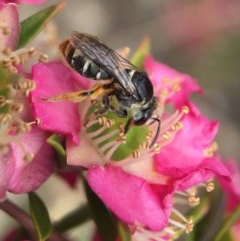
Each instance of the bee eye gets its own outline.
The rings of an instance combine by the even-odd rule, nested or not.
[[[133,122],[135,123],[133,124],[137,125],[141,125],[145,124],[147,120],[151,117],[150,113],[146,112],[144,114],[143,110],[142,112],[140,112],[141,117]]]
[[[137,87],[136,88],[138,94],[140,98],[140,99],[148,101],[152,98],[153,94],[153,88],[151,82],[146,73],[141,73],[137,71],[136,71],[133,76],[132,79],[133,84]]]

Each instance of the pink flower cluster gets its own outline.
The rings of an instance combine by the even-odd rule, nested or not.
[[[213,141],[218,129],[218,122],[209,120],[201,114],[197,108],[189,99],[189,95],[194,91],[202,92],[201,90],[192,78],[156,61],[150,55],[145,59],[144,66],[155,88],[155,93],[159,98],[160,105],[164,106],[169,104],[173,105],[175,113],[171,114],[161,108],[158,113],[162,122],[162,127],[156,150],[142,149],[138,157],[129,156],[119,161],[112,160],[110,155],[99,154],[101,148],[96,146],[83,126],[84,114],[89,106],[83,103],[78,106],[72,103],[47,103],[39,101],[39,98],[51,96],[83,88],[89,81],[75,73],[61,62],[50,62],[46,64],[37,64],[32,67],[32,79],[36,82],[37,88],[31,94],[32,111],[35,117],[41,119],[42,123],[39,128],[61,134],[66,136],[68,164],[80,166],[87,168],[87,179],[92,189],[117,216],[129,225],[138,225],[154,231],[158,231],[169,225],[169,217],[172,210],[172,203],[173,195],[176,191],[184,190],[209,180],[217,175],[226,178],[230,175],[213,149]],[[154,133],[154,127],[151,128]]]
[[[1,0],[0,3],[1,5],[1,3],[5,4],[10,3],[17,3],[32,4],[41,4],[45,2],[45,0]]]
[[[18,73],[24,76],[28,76],[34,81],[36,88],[25,101],[25,112],[20,119],[27,123],[39,119],[41,124],[23,133],[16,139],[16,119],[14,123],[9,120],[7,127],[1,134],[10,139],[7,152],[1,153],[0,172],[0,198],[4,198],[7,191],[15,193],[24,193],[32,191],[39,187],[54,171],[54,150],[46,141],[52,132],[66,137],[66,152],[68,165],[85,167],[87,180],[91,188],[114,214],[132,228],[133,233],[138,234],[147,231],[160,232],[172,222],[170,216],[173,211],[173,199],[176,192],[184,191],[194,186],[207,182],[216,176],[228,180],[229,172],[223,164],[216,150],[216,146],[213,141],[218,130],[218,122],[207,119],[190,100],[190,95],[194,92],[202,93],[201,89],[191,77],[175,70],[155,60],[149,54],[145,59],[143,67],[149,76],[154,86],[155,94],[159,100],[157,114],[161,120],[161,131],[157,142],[152,149],[148,149],[148,142],[157,130],[155,125],[147,125],[148,132],[145,139],[137,148],[133,148],[122,158],[117,159],[113,156],[119,149],[124,150],[129,148],[118,135],[122,134],[120,129],[114,122],[109,126],[105,123],[100,123],[98,117],[93,118],[84,126],[86,114],[93,105],[88,100],[78,104],[65,102],[57,103],[44,102],[40,99],[63,93],[89,88],[94,82],[84,78],[76,73],[63,63],[59,61],[33,64],[31,73]],[[12,17],[18,15],[14,5],[3,5],[0,14],[11,13]],[[18,41],[12,35],[5,38],[3,44],[9,46],[13,49]],[[12,30],[19,35],[19,28],[18,21],[14,21],[6,15]],[[147,126],[134,128],[134,132],[139,133]],[[90,131],[88,130],[97,123],[98,127]]]

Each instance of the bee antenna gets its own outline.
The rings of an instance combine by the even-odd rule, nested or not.
[[[153,120],[158,122],[158,125],[156,133],[154,138],[151,143],[149,147],[149,149],[153,147],[153,146],[156,142],[159,136],[160,132],[160,127],[161,121],[157,118],[152,118]]]

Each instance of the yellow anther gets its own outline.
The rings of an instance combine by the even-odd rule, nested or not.
[[[172,90],[176,92],[180,91],[181,89],[179,82],[177,82],[172,85]]]
[[[146,136],[146,140],[148,140],[152,139],[153,135],[153,132],[152,131],[148,131],[147,135]]]
[[[161,82],[168,84],[170,83],[170,79],[167,77],[163,77],[161,80]]]
[[[14,103],[10,106],[10,110],[15,112],[19,113],[24,109],[24,105],[22,104]]]
[[[159,143],[155,143],[153,147],[153,149],[155,153],[159,153],[161,149],[161,147]]]
[[[34,125],[38,126],[43,122],[38,118],[37,117],[34,121],[26,123],[26,124],[31,126]]]
[[[139,158],[140,156],[140,151],[139,150],[135,150],[134,152],[133,150],[132,157],[135,158]]]
[[[159,95],[161,96],[159,97],[163,97],[167,95],[168,94],[168,90],[167,89],[163,89],[161,90]]]
[[[174,125],[177,131],[178,130],[179,130],[183,128],[183,123],[180,121],[178,122]]]
[[[166,140],[167,140],[172,136],[171,132],[168,131],[168,132],[163,133],[162,137]]]
[[[196,206],[200,204],[200,197],[196,197],[196,193],[191,193],[188,198],[188,201],[191,206]]]
[[[188,220],[186,224],[186,230],[185,228],[186,233],[189,233],[193,231],[194,223],[192,218],[188,219]]]
[[[36,51],[34,47],[32,47],[28,49],[28,54],[30,57],[34,57],[32,56],[36,55],[37,52]]]
[[[206,191],[209,192],[213,191],[215,187],[214,183],[212,182],[208,182],[210,183],[207,183],[206,187]]]
[[[10,68],[12,65],[12,61],[13,63],[12,59],[4,59],[1,61],[4,68]]]
[[[30,123],[22,123],[18,125],[16,129],[16,133],[19,134],[25,133],[31,130],[31,125],[28,124]]]
[[[182,108],[182,112],[185,114],[188,114],[190,110],[189,109],[187,106],[183,106]]]
[[[39,58],[39,62],[46,62],[48,59],[48,55],[44,54],[41,54]]]
[[[139,145],[139,149],[145,150],[148,149],[148,145],[149,147],[148,142],[144,141],[146,142],[144,142]]]
[[[12,116],[9,114],[0,114],[0,124],[4,125],[8,123],[8,122],[12,120]]]
[[[176,129],[176,125],[172,125],[171,127],[171,131],[175,131]]]

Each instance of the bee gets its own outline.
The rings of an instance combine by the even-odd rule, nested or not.
[[[79,102],[87,98],[95,99],[102,94],[102,107],[98,112],[99,114],[103,114],[110,110],[116,113],[121,118],[127,118],[128,109],[132,111],[132,115],[128,120],[125,126],[125,134],[129,129],[131,125],[143,125],[150,119],[158,123],[157,131],[149,147],[150,148],[155,144],[160,133],[160,120],[153,116],[157,106],[158,100],[154,95],[153,86],[146,72],[136,67],[119,54],[107,46],[100,40],[96,37],[91,35],[74,31],[69,39],[66,40],[60,44],[59,48],[67,62],[76,72],[85,77],[98,81],[100,83],[88,90],[68,93],[44,99],[46,101],[61,101],[65,100],[75,102]],[[114,108],[111,104],[111,97],[115,96],[118,104],[118,108]]]

